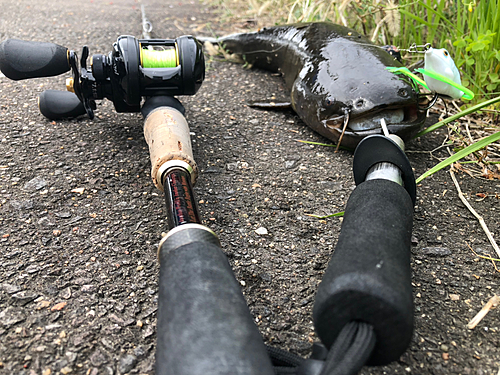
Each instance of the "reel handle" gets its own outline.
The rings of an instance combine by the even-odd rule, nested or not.
[[[16,39],[8,39],[0,43],[0,69],[7,78],[14,80],[20,80],[32,78],[55,76],[66,72],[70,70],[70,66],[68,57],[69,49],[53,43],[24,41]]]
[[[38,105],[41,113],[50,120],[56,120],[69,118],[73,118],[87,114],[83,104],[77,96],[77,95],[69,91],[51,90],[46,90],[41,93],[38,99]]]

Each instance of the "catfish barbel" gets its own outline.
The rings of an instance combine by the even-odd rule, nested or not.
[[[382,134],[380,120],[384,117],[390,132],[398,135],[406,141],[419,131],[425,120],[425,112],[418,109],[418,93],[410,83],[399,76],[386,70],[388,66],[403,66],[381,47],[375,45],[359,33],[345,27],[329,23],[307,23],[266,28],[256,32],[230,35],[217,40],[227,51],[242,56],[245,61],[253,66],[282,74],[287,87],[291,92],[291,107],[308,126],[328,139],[338,142],[345,124],[347,127],[341,142],[343,146],[354,148],[361,139],[372,134]]]

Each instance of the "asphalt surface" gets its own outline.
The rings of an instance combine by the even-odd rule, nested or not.
[[[38,113],[36,96],[46,89],[64,89],[65,76],[14,82],[0,75],[0,309],[0,374],[154,374],[158,269],[156,249],[166,224],[163,196],[151,182],[149,154],[142,133],[142,117],[138,114],[116,114],[110,101],[98,105],[96,118],[51,122]],[[208,60],[206,80],[196,97],[182,97],[190,126],[195,157],[201,171],[195,189],[203,222],[218,234],[265,342],[307,357],[313,341],[317,341],[311,317],[315,294],[336,243],[341,225],[339,217],[321,220],[306,215],[324,215],[342,211],[353,188],[352,153],[296,142],[300,140],[327,142],[309,129],[291,112],[261,112],[244,105],[251,99],[287,98],[282,80],[263,71],[245,70],[239,65],[212,59]],[[491,311],[473,331],[465,325],[494,294],[499,294],[499,274],[489,262],[474,255],[468,245],[482,255],[495,255],[478,222],[460,201],[448,174],[441,172],[419,184],[412,242],[412,268],[415,309],[415,333],[409,349],[399,360],[383,368],[364,367],[361,374],[498,374],[500,364],[499,311]],[[140,3],[134,1],[36,2],[24,0],[13,2],[1,0],[0,37],[54,42],[79,52],[87,44],[91,54],[109,52],[118,35],[142,36]],[[156,37],[171,38],[186,34],[200,35],[225,34],[235,30],[235,24],[224,23],[228,14],[195,2],[154,1],[144,2]],[[500,184],[497,179],[486,180],[459,173],[462,190],[496,235],[500,226],[498,217]],[[436,158],[446,156],[445,150],[429,153],[444,142],[444,130],[408,143],[409,157],[417,176],[438,162]],[[252,26],[243,19],[236,26]]]

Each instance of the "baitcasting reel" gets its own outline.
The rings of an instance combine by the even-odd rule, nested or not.
[[[139,112],[142,97],[183,95],[195,95],[204,80],[205,72],[204,57],[200,43],[191,36],[183,36],[176,39],[137,39],[132,36],[120,36],[113,46],[113,50],[108,55],[98,54],[92,56],[90,62],[90,70],[87,66],[89,48],[84,45],[80,62],[76,53],[54,43],[31,42],[14,39],[8,39],[0,44],[0,69],[9,79],[18,80],[59,75],[72,69],[73,77],[67,80],[67,89],[75,94],[53,90],[47,90],[40,95],[39,106],[43,115],[51,119],[74,117],[87,113],[91,119],[94,117],[95,101],[106,98],[112,101],[117,112]]]

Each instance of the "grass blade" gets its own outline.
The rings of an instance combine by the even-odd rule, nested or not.
[[[323,216],[312,214],[305,214],[306,216],[313,217],[319,219],[324,219],[332,217],[340,217],[344,216],[345,211],[341,211],[343,212],[339,212],[332,214]]]
[[[447,118],[433,125],[418,133],[414,138],[416,138],[433,131],[448,123],[466,115],[473,113],[483,108],[498,102],[500,101],[500,96],[494,98],[484,102],[478,104],[465,110]]]
[[[335,147],[338,145],[334,144],[329,144],[317,142],[312,141],[300,140],[296,139],[296,141],[306,144],[316,145],[328,147]],[[339,148],[342,149],[347,150],[351,150],[353,149],[340,145]]]
[[[423,2],[419,1],[418,4],[422,6],[432,13],[436,16],[436,18],[434,22],[438,21],[435,24],[437,27],[441,19],[451,27],[456,30],[456,26],[449,20],[445,17],[443,16],[442,12],[434,10],[431,6],[428,5]],[[432,40],[434,39],[429,39]]]
[[[400,8],[400,12],[404,15],[415,20],[416,21],[420,24],[423,24],[429,27],[434,27],[438,25],[439,24],[434,24],[426,21],[420,17],[417,16],[405,10],[401,9]]]
[[[450,164],[454,163],[468,155],[483,148],[492,143],[500,140],[500,132],[497,132],[465,148],[443,161],[424,173],[420,177],[416,179],[416,183],[418,183],[429,176],[450,165]]]

